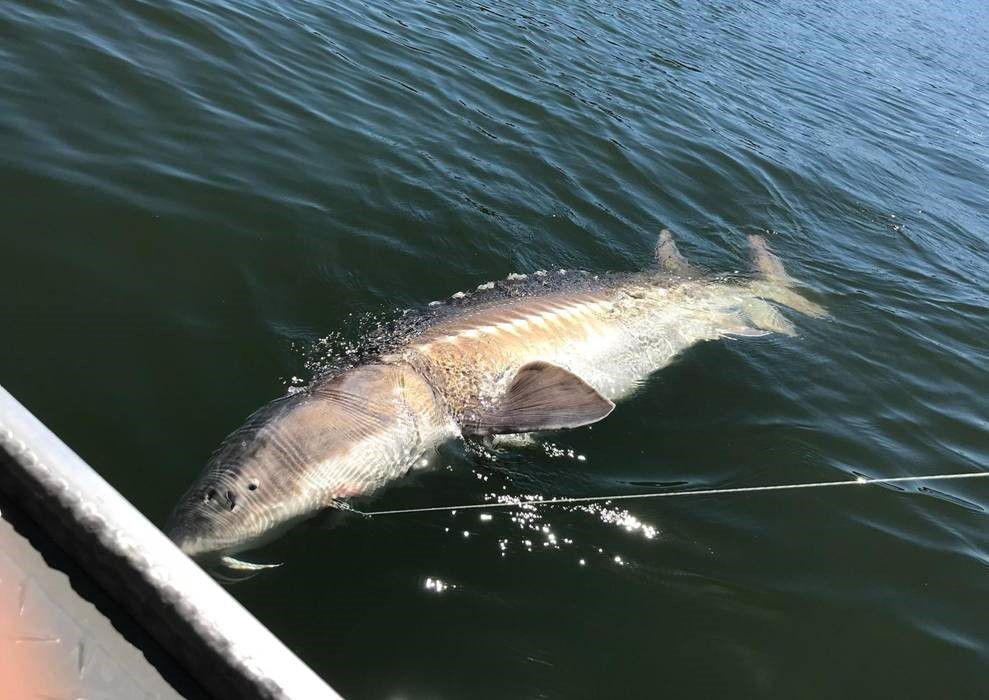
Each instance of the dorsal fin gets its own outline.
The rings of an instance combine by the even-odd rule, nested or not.
[[[491,407],[464,421],[463,430],[466,434],[481,435],[530,432],[580,427],[601,420],[613,410],[614,404],[579,377],[557,365],[536,360],[521,367],[503,396]]]
[[[655,250],[655,257],[661,268],[667,273],[683,276],[694,276],[696,271],[681,254],[669,230],[664,228],[659,235]]]

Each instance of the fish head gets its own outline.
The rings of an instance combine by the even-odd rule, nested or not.
[[[370,365],[356,368],[273,403],[250,417],[245,425],[230,435],[216,452],[201,475],[180,500],[166,523],[165,532],[187,554],[209,567],[259,566],[237,561],[231,555],[266,544],[305,519],[342,503],[345,498],[363,495],[404,472],[407,465],[419,455],[421,437],[437,408],[427,384],[410,368],[387,365]]]
[[[295,461],[286,450],[283,434],[298,421],[291,416],[296,407],[288,408],[280,401],[249,418],[246,425],[230,436],[213,456],[199,477],[178,501],[165,526],[165,532],[186,554],[209,566],[215,566],[235,553],[263,545],[291,526],[306,511],[306,504],[301,502],[302,490],[291,485],[300,478]]]

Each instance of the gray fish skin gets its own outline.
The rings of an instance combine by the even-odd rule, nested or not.
[[[454,425],[447,419],[427,382],[407,365],[378,363],[358,367],[302,392],[277,400],[251,417],[243,427],[228,437],[169,517],[165,532],[188,554],[215,565],[226,556],[265,543],[303,519],[346,498],[368,493],[386,482],[404,474],[428,448],[457,433]]]
[[[166,532],[185,552],[212,566],[250,572],[263,566],[238,561],[230,555],[268,542],[296,523],[350,497],[367,495],[421,463],[424,454],[444,441],[462,435],[527,432],[576,427],[598,421],[651,374],[697,342],[727,337],[757,336],[772,332],[795,335],[794,327],[769,300],[815,318],[826,316],[825,310],[794,291],[794,282],[760,236],[749,237],[757,276],[742,280],[700,275],[680,254],[668,231],[661,232],[656,251],[659,271],[634,275],[595,277],[566,290],[464,306],[457,314],[436,320],[402,346],[372,362],[316,383],[304,391],[278,400],[254,415],[222,445],[170,516]]]

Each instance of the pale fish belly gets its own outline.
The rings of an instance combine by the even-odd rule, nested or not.
[[[618,400],[635,390],[651,374],[665,367],[678,355],[696,343],[721,337],[725,330],[741,325],[741,321],[735,310],[742,297],[739,289],[725,286],[686,282],[681,285],[666,287],[643,286],[632,289],[633,294],[622,294],[606,308],[598,307],[595,312],[597,322],[586,327],[586,333],[573,333],[571,342],[557,347],[552,357],[543,358],[575,373],[609,399]]]
[[[455,412],[469,409],[478,402],[496,398],[520,367],[532,361],[547,361],[573,372],[609,399],[621,398],[635,389],[649,374],[665,366],[677,354],[702,338],[717,337],[707,309],[678,288],[649,285],[626,285],[577,294],[530,298],[478,311],[431,329],[410,346],[407,357],[431,379]]]

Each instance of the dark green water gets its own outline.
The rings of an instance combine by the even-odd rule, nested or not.
[[[982,2],[725,2],[461,4],[276,1],[7,0],[0,10],[0,381],[156,522],[160,522],[218,442],[252,410],[284,391],[321,337],[334,349],[358,341],[365,315],[413,307],[512,272],[559,267],[625,271],[646,266],[658,229],[672,227],[689,259],[716,270],[746,269],[745,233],[761,231],[834,317],[828,321],[797,319],[801,337],[715,343],[693,349],[594,429],[549,436],[550,446],[512,448],[491,462],[447,448],[436,471],[401,482],[368,504],[377,508],[477,501],[490,492],[566,495],[638,492],[665,485],[699,488],[980,470],[989,462],[989,249],[986,213],[989,203],[989,13]],[[287,565],[230,590],[341,692],[353,698],[844,697],[989,697],[989,484],[973,482],[638,502],[627,510],[656,531],[626,530],[607,513],[557,508],[519,526],[510,513],[402,516],[295,533],[255,556]],[[438,578],[451,587],[438,594],[425,581]]]

